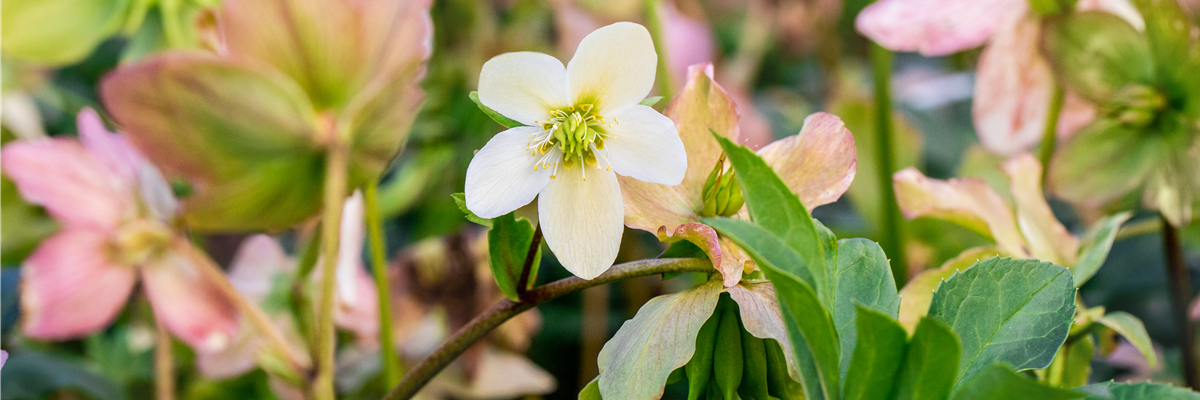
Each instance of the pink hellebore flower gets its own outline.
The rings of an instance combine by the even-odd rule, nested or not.
[[[705,208],[704,193],[707,179],[723,154],[710,129],[737,142],[745,142],[738,128],[739,115],[733,99],[712,77],[713,69],[711,63],[690,66],[688,83],[667,107],[665,114],[675,122],[684,144],[689,162],[683,182],[675,187],[620,177],[626,209],[625,224],[630,227],[656,233],[664,241],[688,240],[705,250],[716,268],[722,272],[724,287],[732,287],[740,281],[742,273],[749,268],[749,259],[736,245],[724,238],[720,238],[712,228],[700,223]],[[824,113],[816,113],[809,116],[798,134],[771,143],[757,152],[778,174],[809,210],[836,200],[848,189],[854,178],[857,158],[853,137],[838,117]],[[726,215],[745,213],[744,208],[729,210]]]
[[[139,276],[158,321],[188,344],[203,351],[224,348],[237,329],[237,312],[232,302],[197,270],[204,255],[171,227],[177,208],[169,185],[154,166],[150,164],[121,136],[108,132],[96,112],[86,109],[77,116],[80,139],[54,138],[16,142],[4,147],[2,164],[6,174],[14,181],[23,197],[44,207],[61,225],[61,230],[43,243],[24,263],[21,302],[24,314],[23,329],[32,338],[58,340],[77,338],[97,332],[110,324],[122,309]]]
[[[363,246],[363,202],[361,193],[356,193],[346,201],[343,210],[339,255],[336,267],[336,284],[334,318],[335,325],[353,333],[358,340],[369,347],[374,347],[378,342],[379,314],[377,291],[361,260],[361,250]],[[275,289],[275,282],[296,272],[296,263],[273,237],[260,234],[247,238],[238,249],[230,268],[229,277],[231,284],[253,302],[262,304]],[[197,354],[197,365],[200,371],[208,377],[220,379],[234,377],[250,371],[258,364],[259,351],[266,348],[257,332],[250,325],[243,325],[232,345],[220,351]],[[285,335],[299,348],[303,340],[295,333],[289,310],[271,310],[267,311],[275,322],[284,328]],[[318,282],[320,275],[313,273],[313,283]]]
[[[973,108],[974,122],[980,141],[989,151],[1003,155],[1017,154],[1038,143],[1041,138],[1054,88],[1054,79],[1049,65],[1040,52],[1040,22],[1026,0],[882,0],[865,7],[856,20],[856,27],[861,33],[882,46],[894,51],[915,51],[927,56],[941,56],[985,45],[978,64]],[[1095,110],[1091,105],[1073,95],[1068,95],[1057,128],[1059,139],[1068,137],[1094,118]],[[1080,0],[1076,7],[1079,11],[1098,10],[1118,15],[1140,29],[1142,22],[1134,7],[1126,0]]]

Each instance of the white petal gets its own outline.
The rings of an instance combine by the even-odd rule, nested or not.
[[[543,169],[535,170],[535,165],[541,157],[534,157],[531,150],[527,150],[530,139],[529,135],[540,131],[535,127],[517,127],[497,134],[477,153],[470,163],[467,171],[465,189],[465,199],[467,208],[482,218],[492,218],[506,214],[530,202],[546,185],[550,178],[550,171]]]
[[[577,102],[597,104],[602,116],[608,110],[638,103],[648,95],[653,85],[658,60],[650,34],[643,26],[628,22],[619,22],[596,30],[585,37],[579,45],[574,56],[567,66],[571,98]]]
[[[608,130],[609,135],[605,142],[606,148],[601,151],[618,174],[631,177],[642,181],[667,185],[677,185],[681,183],[687,169],[687,155],[681,139],[672,120],[647,106],[641,105],[633,105],[614,110],[607,117],[612,125]]]
[[[479,83],[479,100],[486,106],[507,117],[527,125],[535,125],[535,121],[548,119],[550,110],[571,105],[571,99],[568,95],[566,70],[558,59],[542,53],[532,52],[514,52],[502,54],[492,58],[483,65]]]
[[[539,217],[545,240],[560,262],[569,271],[582,279],[592,279],[601,274],[611,266],[617,255],[623,230],[623,204],[617,179],[615,173],[592,167],[585,167],[587,175],[586,180],[582,179],[582,171],[577,168],[560,170],[555,179],[546,185],[539,198]]]

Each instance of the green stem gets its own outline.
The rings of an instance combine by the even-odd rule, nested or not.
[[[646,0],[644,4],[645,8],[647,27],[651,34],[658,60],[657,65],[657,77],[656,82],[660,96],[669,102],[675,93],[672,80],[666,49],[666,45],[663,30],[662,14],[658,11],[661,0]]]
[[[874,72],[875,128],[877,145],[878,183],[883,200],[883,224],[881,244],[890,260],[892,270],[897,287],[902,287],[907,281],[907,262],[904,245],[903,220],[896,200],[892,176],[895,169],[893,137],[893,125],[891,117],[890,77],[893,55],[890,51],[876,44],[871,44],[870,57]]]
[[[324,182],[323,213],[321,225],[322,257],[319,303],[317,318],[315,347],[313,351],[317,359],[317,373],[313,383],[313,393],[316,400],[334,400],[334,357],[336,349],[336,339],[333,321],[336,269],[339,247],[339,237],[343,205],[346,197],[348,165],[347,149],[337,140],[327,148],[326,174]]]
[[[591,280],[584,280],[577,277],[572,277],[553,282],[528,291],[519,303],[504,299],[471,321],[456,332],[439,347],[406,375],[401,383],[384,396],[384,400],[410,399],[439,372],[471,346],[504,322],[540,304],[567,294],[607,283],[630,278],[670,273],[695,272],[711,272],[712,264],[702,259],[655,259],[638,261],[617,265],[598,277]]]
[[[166,41],[169,48],[178,48],[183,47],[183,30],[179,23],[178,17],[180,14],[180,0],[160,0],[159,5],[159,10],[163,28],[163,33]]]
[[[155,364],[155,382],[156,400],[175,400],[175,376],[171,337],[161,322],[157,322],[156,331]]]
[[[1056,83],[1052,95],[1051,102],[1043,132],[1043,137],[1041,147],[1040,159],[1042,167],[1042,172],[1041,181],[1044,187],[1046,184],[1052,158],[1056,148],[1057,136],[1057,128],[1059,119],[1065,100],[1065,91],[1062,85]]]
[[[308,340],[309,349],[316,347],[314,334],[315,328],[313,309],[307,292],[309,277],[319,258],[321,242],[320,237],[320,224],[318,224],[305,246],[299,262],[297,274],[293,278],[290,293],[290,306],[296,318],[295,324],[302,337]]]
[[[1190,281],[1191,277],[1184,259],[1178,229],[1171,224],[1163,216],[1162,226],[1165,256],[1167,267],[1170,295],[1172,303],[1172,314],[1181,345],[1183,364],[1183,373],[1187,386],[1193,389],[1200,388],[1200,360],[1197,353],[1197,346],[1194,327],[1188,316],[1188,307],[1192,295]]]
[[[384,381],[387,387],[392,387],[399,383],[401,375],[400,363],[395,351],[393,336],[393,328],[391,315],[391,299],[387,275],[387,260],[382,218],[378,204],[378,182],[372,181],[365,186],[363,191],[366,222],[374,276],[378,298],[380,317],[380,339],[381,355],[383,362]]]

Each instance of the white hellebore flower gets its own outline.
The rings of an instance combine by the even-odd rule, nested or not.
[[[584,279],[592,279],[610,268],[617,255],[623,230],[624,207],[616,173],[651,183],[678,185],[686,174],[686,152],[672,121],[650,107],[638,104],[651,90],[658,61],[650,35],[642,25],[624,22],[602,27],[584,38],[566,67],[554,57],[536,52],[513,52],[494,57],[483,66],[479,83],[480,103],[524,125],[497,134],[476,155],[467,169],[465,196],[467,208],[482,218],[495,218],[527,204],[539,195],[539,219],[545,240],[567,270]]]

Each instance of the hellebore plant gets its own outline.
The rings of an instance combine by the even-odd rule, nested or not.
[[[679,185],[665,185],[621,177],[621,181],[626,210],[625,222],[627,226],[655,233],[665,242],[689,241],[702,248],[723,276],[726,288],[736,285],[744,272],[752,271],[748,258],[734,245],[700,222],[701,218],[737,215],[743,211],[742,196],[736,174],[726,166],[724,155],[712,132],[735,141],[740,140],[738,125],[739,113],[734,101],[712,78],[712,65],[695,65],[689,68],[687,84],[667,107],[665,113],[676,123],[690,162],[684,178]],[[757,152],[786,182],[790,190],[799,195],[809,208],[835,202],[850,186],[855,174],[856,156],[853,137],[838,117],[823,112],[807,117],[801,132],[765,146]]]
[[[1060,97],[1051,69],[1040,48],[1042,29],[1039,15],[1063,12],[1057,9],[1045,10],[1031,6],[1031,0],[881,0],[866,7],[858,16],[855,24],[858,31],[883,47],[893,51],[915,51],[927,56],[941,56],[985,45],[978,64],[973,107],[974,124],[983,147],[997,154],[1010,155],[1026,150],[1042,140],[1047,126],[1060,137],[1068,137],[1092,119],[1094,112],[1088,103],[1073,96]],[[1102,10],[1122,17],[1134,24],[1140,24],[1140,17],[1127,0],[1081,0],[1074,6],[1078,10]],[[1034,0],[1035,6],[1058,3],[1053,0]],[[1061,119],[1051,106],[1055,101],[1062,110]]]
[[[199,252],[174,228],[177,206],[169,185],[155,168],[121,136],[107,131],[96,112],[86,109],[78,115],[80,139],[52,138],[12,143],[3,148],[3,168],[26,199],[42,206],[62,225],[60,230],[42,243],[26,261],[21,300],[24,332],[32,338],[59,340],[77,338],[95,333],[110,325],[125,304],[139,277],[159,322],[191,346],[212,352],[227,346],[238,326],[238,309],[208,276],[198,271]]]
[[[969,249],[939,268],[915,276],[900,292],[902,298],[899,321],[911,332],[929,307],[933,292],[942,281],[980,259],[997,255],[1018,258],[1034,258],[1070,268],[1076,288],[1082,286],[1097,272],[1107,256],[1121,225],[1132,213],[1120,213],[1097,221],[1082,239],[1075,237],[1056,219],[1042,193],[1041,167],[1032,155],[1020,154],[1002,164],[1001,168],[1008,177],[1015,208],[980,178],[962,178],[945,181],[930,179],[911,167],[894,174],[897,196],[901,209],[908,218],[928,217],[946,220],[961,225],[994,241],[996,246]],[[1157,361],[1144,327],[1136,317],[1123,312],[1105,313],[1102,306],[1092,309],[1078,308],[1071,338],[1063,346],[1063,351],[1085,352],[1084,359],[1090,360],[1093,346],[1091,336],[1086,334],[1096,324],[1106,327],[1129,339],[1153,366]],[[1083,373],[1070,382],[1074,386],[1086,384],[1087,373]],[[1047,379],[1062,379],[1063,370],[1051,368],[1058,375]],[[1071,368],[1086,372],[1088,367],[1084,365]],[[1065,355],[1054,362],[1065,362]]]
[[[480,75],[478,103],[517,125],[493,137],[473,158],[467,170],[465,193],[466,208],[483,219],[504,215],[538,198],[539,221],[547,244],[567,270],[584,279],[594,278],[610,268],[620,246],[624,214],[617,174],[642,181],[671,185],[680,184],[688,164],[684,147],[671,120],[641,102],[651,90],[658,61],[650,35],[641,25],[620,22],[596,30],[583,39],[568,66],[548,55],[531,52],[505,53],[486,62]]]
[[[284,229],[322,212],[321,244],[326,258],[322,265],[313,346],[317,361],[312,393],[317,399],[334,399],[335,309],[334,288],[342,205],[350,188],[364,187],[368,203],[374,204],[374,183],[403,146],[422,94],[418,85],[432,48],[429,1],[345,0],[321,1],[277,0],[255,1],[225,0],[215,19],[213,52],[178,51],[166,52],[121,68],[106,76],[100,84],[101,96],[115,118],[128,132],[132,141],[171,177],[182,177],[195,191],[181,203],[183,218],[189,227],[206,232]]]

